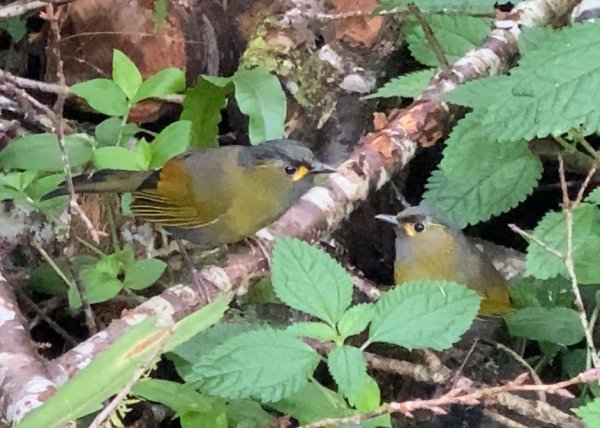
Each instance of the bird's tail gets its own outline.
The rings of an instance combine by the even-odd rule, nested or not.
[[[137,190],[142,184],[153,172],[151,171],[133,171],[111,170],[101,170],[89,175],[80,175],[73,178],[73,182],[75,193],[116,193],[133,192]],[[63,181],[58,188],[43,196],[42,201],[69,194],[67,184]]]

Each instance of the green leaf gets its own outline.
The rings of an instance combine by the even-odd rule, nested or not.
[[[360,396],[367,384],[369,378],[367,374],[365,357],[360,349],[346,345],[337,346],[328,354],[327,363],[329,371],[338,386],[339,390],[353,403]]]
[[[600,282],[600,266],[597,262],[596,256],[600,251],[600,209],[593,205],[582,203],[573,211],[573,259],[578,282],[582,284],[592,284]],[[529,243],[526,258],[526,273],[540,279],[546,279],[555,277],[559,274],[568,277],[567,271],[562,259],[555,255],[533,241]],[[565,255],[567,251],[567,231],[565,214],[561,212],[549,212],[542,219],[533,231],[533,235],[550,247]]]
[[[124,53],[117,49],[113,49],[112,76],[113,80],[120,88],[129,100],[134,98],[142,83],[142,77],[136,65]]]
[[[82,98],[95,110],[103,114],[110,116],[123,116],[128,112],[129,106],[126,96],[122,89],[112,80],[103,78],[99,78],[72,85],[71,89],[76,95]]]
[[[186,381],[197,381],[201,390],[210,394],[226,398],[240,398],[257,397],[262,402],[275,401],[292,394],[305,385],[319,362],[319,355],[311,348],[289,333],[266,328],[240,334],[218,347],[207,352],[193,367],[194,372],[187,377]]]
[[[360,394],[356,398],[353,403],[356,407],[359,412],[368,412],[375,409],[380,405],[381,399],[381,393],[378,385],[375,380],[368,376],[367,377],[367,381]],[[389,418],[387,422],[384,426],[390,426]]]
[[[600,112],[592,107],[600,95],[600,22],[586,22],[551,31],[543,31],[525,28],[518,44],[526,47],[517,66],[511,70],[511,75],[501,80],[501,87],[489,83],[485,79],[469,82],[446,96],[452,103],[458,97],[460,103],[467,99],[478,100],[472,105],[479,109],[480,125],[499,140],[527,140],[566,133],[572,128],[583,125],[585,135],[600,131]],[[541,78],[538,70],[545,70]],[[464,94],[474,92],[472,98]]]
[[[345,312],[339,321],[337,327],[340,335],[344,338],[358,334],[364,330],[374,316],[374,305],[369,303],[365,303],[352,306]]]
[[[213,428],[227,428],[228,426],[227,416],[225,408],[216,408],[208,412],[189,412],[185,413],[180,416],[180,423],[182,428],[210,427]]]
[[[106,301],[112,299],[120,292],[124,285],[119,280],[108,274],[99,270],[95,267],[91,267],[82,270],[80,273],[81,278],[85,286],[86,296],[88,302],[92,304]]]
[[[348,274],[335,260],[325,253],[305,242],[294,238],[284,238],[277,240],[273,252],[273,261],[272,278],[274,291],[283,302],[296,309],[306,312],[319,318],[334,326],[352,302],[352,279]]]
[[[598,205],[600,205],[600,187],[598,187],[592,191],[586,198],[585,201],[591,203]]]
[[[432,348],[436,350],[441,350],[451,347],[469,327],[473,321],[478,311],[481,298],[476,292],[454,282],[442,281],[410,281],[383,294],[379,301],[375,303],[375,314],[371,323],[369,338],[370,342],[383,342],[399,345],[409,349],[418,348]]]
[[[160,379],[145,378],[140,380],[133,386],[132,391],[133,394],[144,398],[151,401],[161,403],[172,409],[179,414],[182,414],[189,411],[202,412],[210,411],[215,399],[201,394],[194,389],[192,385],[179,383]]]
[[[571,307],[573,300],[571,286],[568,280],[563,277],[558,277],[546,280],[540,280],[532,277],[516,278],[510,282],[510,293],[513,304],[516,308],[533,307],[544,307],[548,308],[557,307]]]
[[[577,312],[571,309],[559,307],[555,308],[531,307],[517,310],[507,315],[505,319],[512,336],[522,337],[539,341],[544,341],[566,346],[575,344],[579,342],[583,339],[584,335]]]
[[[408,3],[414,3],[422,12],[431,13],[450,13],[473,14],[493,13],[496,0],[454,0],[450,2],[446,0],[380,0],[375,12],[378,13],[395,9],[406,10]]]
[[[269,404],[269,406],[284,414],[288,414],[298,420],[301,425],[305,425],[318,420],[330,417],[343,417],[352,415],[353,413],[341,395],[321,385],[309,382],[300,389],[294,394],[279,401]]]
[[[97,356],[72,379],[60,387],[58,391],[47,399],[42,406],[32,410],[19,424],[19,428],[43,428],[61,426],[63,422],[73,420],[98,410],[102,407],[103,402],[123,389],[130,381],[134,372],[147,362],[150,357],[156,354],[162,345],[165,337],[168,333],[168,328],[156,326],[156,318],[150,317],[134,326],[105,350]]]
[[[54,134],[31,134],[20,138],[12,142],[4,149],[0,153],[0,168],[23,169],[39,171],[63,171],[63,164],[57,138]],[[72,168],[78,167],[89,161],[92,156],[92,149],[90,139],[81,134],[72,134],[65,137],[65,149],[69,158],[69,163]]]
[[[374,93],[363,97],[361,99],[385,98],[394,97],[416,98],[426,89],[430,82],[431,78],[435,75],[438,70],[435,68],[430,68],[428,69],[422,70],[406,74],[395,78],[389,81]]]
[[[580,417],[589,428],[600,426],[600,398],[596,398],[596,399],[590,402],[583,406],[576,408],[572,409],[574,413]]]
[[[334,341],[337,337],[337,333],[334,328],[327,324],[320,322],[298,322],[289,326],[285,331],[296,336],[301,336],[313,338],[322,341]]]
[[[161,132],[153,141],[150,145],[151,155],[151,161],[149,166],[152,170],[161,166],[170,159],[184,152],[189,146],[191,135],[191,122],[182,120],[173,123],[166,127]]]
[[[457,125],[448,139],[443,158],[438,169],[429,178],[423,199],[426,204],[442,214],[449,220],[460,227],[480,222],[507,211],[519,204],[535,189],[542,172],[542,165],[538,157],[530,151],[525,141],[496,141],[488,131],[480,126],[476,114],[470,114]]]
[[[95,150],[93,156],[93,161],[97,169],[114,169],[134,171],[142,171],[147,169],[148,162],[145,162],[138,152],[121,147],[114,147],[102,147]]]
[[[221,121],[221,111],[227,104],[227,95],[230,91],[229,87],[223,87],[212,84],[201,76],[194,87],[187,90],[180,119],[190,121],[192,125],[192,130],[191,147],[217,147],[218,126]]]
[[[176,68],[167,68],[151,76],[143,82],[132,101],[134,102],[138,102],[144,99],[154,97],[160,97],[181,92],[185,89],[185,76],[183,72]]]
[[[17,172],[8,173],[4,175],[0,176],[0,185],[14,189],[20,191],[24,191],[35,179],[37,175],[37,171],[23,171]]]
[[[242,399],[238,400],[228,400],[226,407],[228,418],[236,428],[256,428],[269,427],[273,426],[275,419],[272,415],[263,409],[260,404],[255,401],[248,399]]]
[[[480,45],[490,32],[491,20],[482,18],[459,15],[428,15],[426,18],[438,41],[441,49],[450,63],[453,63],[464,56],[466,52]],[[405,37],[412,55],[418,61],[426,65],[436,67],[440,65],[434,52],[427,41],[422,28],[417,19],[411,16],[406,22]]]
[[[287,106],[285,94],[277,77],[268,72],[263,68],[259,67],[251,70],[240,69],[230,78],[235,86],[235,97],[241,112],[249,116],[249,137],[252,144],[257,144],[264,141],[281,138],[283,134]]]
[[[161,260],[157,259],[145,259],[136,261],[125,270],[125,278],[123,284],[124,288],[135,290],[142,290],[152,285],[160,278],[167,266],[167,264]]]
[[[9,34],[14,42],[16,43],[22,40],[25,35],[27,31],[26,24],[26,20],[22,19],[19,17],[7,17],[0,19],[0,29],[6,30]]]

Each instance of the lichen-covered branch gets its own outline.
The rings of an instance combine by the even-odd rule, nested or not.
[[[18,422],[31,410],[42,404],[56,389],[55,384],[50,380],[42,359],[37,353],[26,328],[26,324],[19,310],[12,288],[0,271],[0,412],[5,419],[12,422]]]

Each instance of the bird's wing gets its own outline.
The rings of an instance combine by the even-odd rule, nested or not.
[[[171,160],[150,180],[142,185],[139,190],[133,193],[134,199],[131,205],[132,212],[138,218],[165,226],[185,228],[198,228],[215,223],[225,211],[226,207],[223,202],[225,198],[214,195],[213,186],[208,186],[197,173],[195,178],[187,172],[185,161],[186,156],[182,156]]]

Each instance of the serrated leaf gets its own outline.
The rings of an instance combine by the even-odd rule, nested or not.
[[[327,361],[329,371],[338,386],[339,390],[348,398],[350,402],[355,402],[362,393],[367,384],[369,378],[367,374],[365,357],[360,349],[346,345],[337,346],[328,354]]]
[[[428,15],[426,18],[440,46],[448,61],[452,63],[463,57],[468,51],[480,45],[490,31],[491,19],[459,15]],[[405,35],[410,52],[416,60],[426,65],[435,67],[440,66],[436,55],[425,37],[423,30],[417,19],[411,16],[406,22]]]
[[[5,148],[0,153],[0,168],[21,169],[40,171],[63,171],[64,169],[57,138],[54,134],[30,134],[13,141]],[[69,163],[72,168],[78,167],[90,160],[92,156],[92,149],[90,139],[80,134],[72,134],[65,137],[65,149],[69,158]]]
[[[437,350],[442,350],[450,347],[469,327],[473,321],[479,308],[481,296],[474,291],[454,282],[442,281],[411,281],[386,292],[375,305],[375,314],[371,323],[369,335],[369,340],[373,342],[382,342],[396,344],[410,349],[417,348],[431,348]]]
[[[301,336],[313,338],[322,341],[332,341],[336,339],[337,335],[336,331],[329,325],[321,322],[298,322],[289,326],[285,331],[296,336]]]
[[[167,264],[161,260],[157,259],[146,259],[142,260],[137,260],[126,269],[123,284],[124,288],[135,290],[142,290],[149,287],[157,281],[163,273],[166,268]]]
[[[0,21],[0,29],[3,29],[7,31],[15,43],[19,42],[23,38],[27,31],[26,24],[26,20],[19,17],[3,17]]]
[[[126,114],[129,108],[129,105],[125,94],[119,86],[112,80],[103,78],[99,78],[72,85],[71,89],[76,95],[82,98],[95,110],[109,116],[122,116]]]
[[[585,200],[587,202],[592,203],[598,205],[600,205],[600,187],[595,188],[590,194],[588,194]]]
[[[305,242],[294,238],[284,238],[277,240],[273,252],[273,261],[272,278],[274,291],[283,302],[294,308],[318,317],[333,326],[342,316],[346,309],[350,306],[352,298],[352,280],[348,273],[332,258],[325,253]]]
[[[265,328],[264,329],[240,334],[202,356],[193,367],[193,373],[188,376],[185,381],[198,382],[200,389],[210,394],[225,398],[242,398],[257,397],[262,403],[279,400],[294,393],[307,383],[320,359],[316,351],[289,333]]]
[[[227,104],[227,95],[230,91],[230,88],[216,85],[201,77],[194,87],[187,90],[183,105],[183,110],[180,118],[183,120],[189,120],[192,125],[191,147],[217,147],[218,126],[221,121],[221,111]]]
[[[600,209],[593,205],[582,203],[573,211],[573,259],[578,282],[582,284],[592,284],[600,282],[600,266],[597,262],[597,256],[600,252]],[[540,279],[554,278],[558,275],[568,276],[563,260],[536,243],[530,241],[526,256],[526,273]],[[542,219],[533,231],[533,235],[539,239],[549,247],[557,250],[560,254],[565,255],[567,250],[567,231],[565,214],[561,212],[549,212]]]
[[[487,85],[488,90],[484,90],[485,80],[466,83],[459,91],[463,92],[462,99],[468,98],[463,94],[476,87],[477,96],[471,97],[487,104],[480,113],[481,125],[499,140],[530,140],[536,136],[540,138],[550,135],[560,135],[575,127],[583,125],[585,135],[600,131],[600,112],[592,107],[600,96],[600,22],[587,22],[573,25],[560,30],[544,31],[524,29],[521,39],[525,40],[525,48],[517,67],[513,68],[501,86]],[[502,93],[503,97],[497,97],[497,93]],[[453,100],[453,94],[448,99]]]
[[[513,306],[517,308],[534,307],[544,307],[548,308],[557,307],[571,307],[573,300],[571,286],[568,280],[560,276],[555,278],[546,280],[541,280],[531,277],[518,278],[511,281],[509,290]]]
[[[112,74],[113,80],[120,88],[124,93],[128,99],[133,99],[142,83],[142,76],[137,67],[130,58],[127,57],[124,53],[117,49],[113,49]]]
[[[151,157],[149,168],[153,169],[161,166],[171,158],[184,152],[189,146],[191,135],[191,124],[189,121],[181,120],[169,125],[161,131],[159,135],[154,139],[150,145]]]
[[[443,158],[438,170],[434,171],[428,180],[427,189],[423,197],[424,202],[442,214],[459,227],[480,222],[507,211],[520,203],[535,189],[542,172],[542,165],[538,157],[530,151],[525,141],[498,141],[481,126],[477,119],[478,115],[471,113],[457,125],[448,139]]]
[[[408,3],[414,3],[422,12],[433,13],[455,13],[470,14],[493,13],[496,0],[454,0],[450,2],[446,0],[380,0],[377,7],[374,12],[375,13],[397,9],[402,10],[406,10]]]
[[[406,74],[395,78],[389,81],[374,93],[363,97],[360,99],[386,98],[391,97],[398,97],[415,98],[421,94],[426,89],[430,82],[431,78],[435,75],[438,70],[434,68],[431,68]]]
[[[275,423],[276,418],[262,408],[260,404],[253,400],[247,399],[242,399],[238,400],[228,400],[226,404],[227,417],[231,424],[237,428],[253,428],[270,427]]]
[[[572,309],[559,307],[554,308],[530,307],[517,310],[507,315],[505,319],[512,336],[522,337],[534,340],[548,342],[566,346],[575,344],[581,341],[584,336],[578,313]]]
[[[577,408],[573,408],[572,411],[576,414],[583,420],[587,427],[591,428],[600,426],[600,398],[596,398],[596,399],[590,402],[583,406]]]
[[[369,303],[365,303],[352,306],[344,313],[337,325],[338,333],[344,338],[358,334],[366,328],[374,315],[374,305]]]
[[[143,82],[132,101],[138,102],[147,98],[156,97],[160,97],[180,92],[185,89],[185,75],[181,70],[172,67],[164,69],[153,75]]]
[[[252,144],[257,144],[264,141],[281,138],[283,134],[287,106],[285,94],[277,77],[271,74],[261,67],[250,70],[240,69],[231,78],[235,88],[235,97],[241,112],[249,116],[249,137]]]

